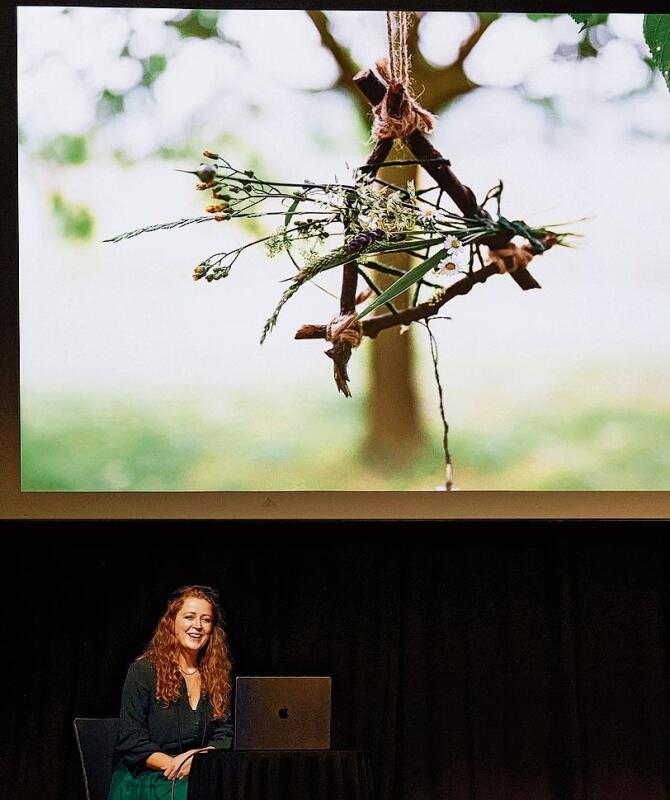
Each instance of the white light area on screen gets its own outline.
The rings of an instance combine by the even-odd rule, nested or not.
[[[142,68],[140,62],[134,58],[126,57],[115,59],[111,59],[107,62],[104,77],[104,86],[110,91],[119,94],[126,92],[134,86],[141,80],[142,74]]]
[[[595,96],[604,99],[615,98],[635,89],[643,87],[648,79],[648,69],[638,56],[637,48],[631,43],[619,40],[611,40],[600,51],[595,61],[592,80],[592,89]]]
[[[643,14],[636,14],[614,13],[609,15],[607,24],[616,35],[620,38],[629,40],[646,46],[643,31]]]
[[[630,109],[634,122],[633,126],[635,130],[652,135],[670,136],[670,94],[666,85],[661,76],[657,75],[658,80],[655,82],[652,90],[643,94],[638,95],[627,100],[627,104]]]
[[[449,112],[438,119],[435,135],[438,148],[448,153],[453,163],[467,164],[473,152],[487,152],[487,147],[493,130],[498,143],[526,141],[530,144],[542,140],[546,126],[545,113],[538,107],[523,100],[519,95],[496,88],[480,88],[460,98],[450,107]],[[495,162],[493,181],[499,176],[515,170],[514,162],[505,162],[506,156],[501,155],[502,163]],[[468,135],[455,134],[464,125]],[[478,187],[485,191],[488,187]]]
[[[137,112],[141,111],[147,113],[150,105],[153,101],[153,95],[151,90],[145,86],[141,85],[135,87],[124,96],[124,110],[127,112]]]
[[[121,149],[130,159],[142,159],[151,153],[159,143],[155,121],[142,110],[138,110],[125,113],[123,118],[115,128],[115,134],[113,142],[114,146]]]
[[[580,26],[567,14],[562,14],[557,17],[550,20],[550,26],[553,34],[560,44],[575,45],[581,40]]]
[[[332,56],[321,47],[318,33],[305,11],[246,11],[234,10],[225,15],[225,34],[240,43],[244,55],[252,67],[268,77],[295,88],[308,89],[324,89],[330,87],[338,77],[338,68]]]
[[[538,22],[534,22],[521,15],[511,15],[495,21],[485,32],[477,45],[464,62],[466,74],[472,81],[482,85],[505,88],[520,84],[544,59],[551,57],[555,46],[555,37],[551,32],[551,26]]]
[[[155,113],[163,127],[177,134],[194,114],[211,115],[216,113],[223,114],[223,107],[211,107],[218,94],[232,85],[239,71],[239,58],[230,48],[214,40],[193,39],[186,42],[174,57],[168,63],[167,68],[157,79],[154,85],[154,94],[156,101]]]
[[[117,9],[93,8],[73,8],[68,15],[72,21],[71,37],[66,46],[62,51],[69,62],[76,67],[88,67],[92,61],[89,55],[92,51],[93,56],[98,58],[102,55],[118,56],[125,45],[130,31],[126,14]]]
[[[100,37],[97,30],[93,25],[89,30],[87,26],[79,30],[80,36],[76,37],[61,51],[64,60],[75,70],[80,70],[86,73],[90,70],[95,70],[101,59],[108,61],[114,61],[118,56],[123,46],[117,47],[115,42],[107,39],[106,32]]]
[[[38,69],[28,77],[22,74],[18,75],[18,117],[20,125],[41,141],[59,133],[75,135],[84,133],[94,123],[95,109],[90,92],[67,65],[57,56],[51,55],[44,59]]]
[[[583,91],[586,73],[590,74],[590,64],[583,62],[553,60],[540,65],[529,75],[524,84],[527,92],[532,97],[560,97]]]
[[[128,49],[131,55],[139,59],[143,59],[155,54],[164,52],[168,36],[168,30],[162,22],[147,22],[135,27],[128,43]]]
[[[74,27],[72,20],[66,15],[62,13],[63,9],[59,7],[22,7],[17,9],[18,71],[28,70],[35,67],[44,55],[63,52],[72,42]]]
[[[361,69],[374,67],[375,61],[387,54],[386,22],[384,12],[370,11],[328,11],[327,15],[333,35],[337,40],[342,42],[349,51],[354,60]]]
[[[419,23],[419,46],[422,54],[428,61],[436,66],[447,66],[456,60],[461,45],[477,28],[478,22],[475,14],[460,12],[451,13],[439,12],[428,12],[421,19]]]
[[[183,10],[171,8],[133,8],[128,11],[128,19],[133,28],[140,28],[143,26],[163,23],[171,20],[175,20],[184,16]]]

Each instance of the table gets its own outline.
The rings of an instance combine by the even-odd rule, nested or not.
[[[373,782],[369,754],[359,751],[322,750],[316,751],[228,751],[215,750],[195,755],[189,777],[188,800],[374,800]]]

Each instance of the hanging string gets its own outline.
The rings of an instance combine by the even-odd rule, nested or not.
[[[409,57],[408,42],[409,16],[411,12],[399,11],[386,11],[388,55],[391,81],[403,84],[409,89]]]
[[[448,439],[449,427],[446,418],[444,407],[443,393],[438,366],[438,348],[436,340],[427,320],[423,323],[428,332],[430,341],[430,349],[438,392],[440,413],[443,426],[443,445],[445,468],[445,487],[446,491],[452,491],[453,487],[453,468],[448,443]]]
[[[389,139],[404,140],[417,129],[425,133],[431,133],[435,123],[433,115],[423,108],[411,94],[411,70],[409,48],[409,28],[411,11],[386,11],[386,18],[388,57],[378,60],[376,64],[378,71],[389,87],[381,103],[373,109],[374,119],[372,130],[372,138],[377,141]],[[394,107],[392,102],[397,102],[400,97],[399,107]]]
[[[402,69],[401,70],[401,80],[408,92],[411,90],[409,73],[410,67],[409,63],[408,40],[408,12],[399,12],[400,32],[401,60]]]
[[[395,24],[395,17],[398,12],[386,11],[387,33],[387,39],[389,58],[390,75],[393,82],[397,82],[397,75],[395,53],[395,45],[396,37],[394,32]]]

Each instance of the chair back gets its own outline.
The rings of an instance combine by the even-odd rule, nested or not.
[[[83,771],[86,796],[87,800],[107,800],[114,766],[114,753],[118,734],[119,724],[119,718],[76,718],[74,722],[75,733]]]

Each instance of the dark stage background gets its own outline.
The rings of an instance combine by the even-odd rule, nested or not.
[[[33,533],[23,539],[23,553],[5,560],[13,587],[5,604],[5,695],[9,702],[2,772],[5,797],[41,800],[83,800],[84,792],[72,728],[74,716],[116,716],[126,668],[150,636],[170,590],[186,583],[208,583],[220,589],[236,671],[240,674],[325,674],[333,677],[333,747],[371,750],[379,800],[652,800],[668,797],[668,558],[664,548],[627,527],[627,535],[583,542],[537,525],[524,538],[472,539],[467,528],[447,522],[430,529],[444,544],[413,535],[411,525],[390,526],[406,543],[390,544],[377,525],[375,542],[312,545],[283,542],[278,528],[265,526],[277,544],[255,545],[261,530],[225,521],[214,528],[185,523],[179,536],[152,536],[144,526],[128,539],[123,523],[73,523],[71,531],[108,545],[84,547],[57,543],[29,546]],[[339,529],[310,521],[312,541],[336,542]],[[40,526],[40,540],[50,539],[48,526]],[[178,531],[163,522],[158,532]]]

